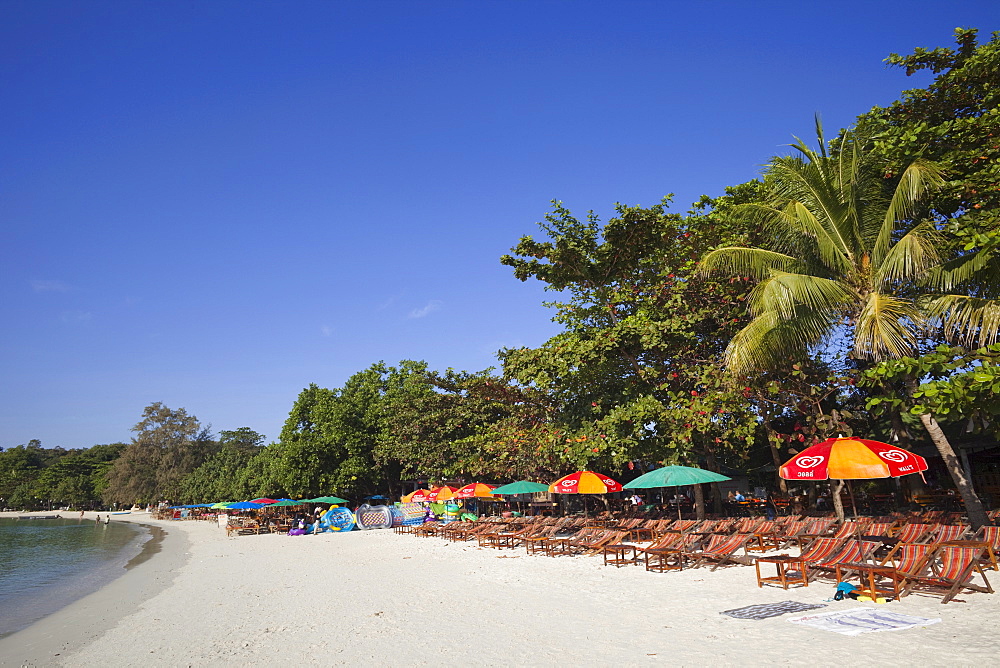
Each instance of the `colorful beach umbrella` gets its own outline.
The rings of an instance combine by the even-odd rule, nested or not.
[[[473,483],[458,489],[454,494],[454,498],[458,499],[479,498],[493,498],[493,491],[497,486],[482,483]]]
[[[302,505],[306,502],[304,501],[298,501],[290,499],[283,499],[273,503],[267,504],[266,503],[267,507],[286,507]]]
[[[253,502],[238,502],[226,504],[227,509],[241,510],[260,509],[264,504],[257,503]]]
[[[304,500],[304,502],[314,503],[337,504],[346,504],[350,503],[348,500],[333,496],[323,496]]]
[[[419,489],[402,497],[402,502],[406,503],[409,502],[426,502],[430,501],[430,491],[425,489]]]
[[[543,491],[548,491],[550,485],[528,481],[519,481],[495,488],[492,493],[497,496],[504,495],[516,495],[533,493]]]
[[[601,494],[619,492],[623,489],[621,484],[607,476],[590,471],[578,471],[561,478],[550,485],[548,490],[554,493],[571,494]]]
[[[439,503],[453,499],[454,495],[457,490],[455,488],[448,486],[443,486],[432,490],[431,491],[429,496],[431,502],[437,502]]]
[[[623,489],[643,489],[684,486],[706,483],[726,481],[732,479],[714,472],[694,467],[676,466],[666,466],[645,474],[623,485]]]
[[[726,481],[732,479],[720,474],[695,467],[673,466],[666,466],[647,473],[624,485],[623,489],[644,489],[683,486],[706,483]],[[677,505],[678,519],[681,519],[681,508],[679,502]]]
[[[270,504],[275,503],[278,499],[273,499],[266,497],[262,497],[260,498],[251,500],[250,502],[260,504]]]
[[[782,478],[790,480],[806,480],[810,481],[832,479],[846,480],[897,477],[925,471],[928,467],[925,459],[901,448],[877,441],[851,438],[831,438],[811,446],[794,456],[780,468],[779,473]]]

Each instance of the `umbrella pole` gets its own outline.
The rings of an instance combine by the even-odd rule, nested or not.
[[[853,489],[850,480],[847,481],[848,488],[852,503],[852,507],[854,516],[854,520],[858,518],[858,514],[855,499],[855,497],[853,493]]]

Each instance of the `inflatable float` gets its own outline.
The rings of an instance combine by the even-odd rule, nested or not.
[[[319,521],[319,531],[346,532],[351,531],[355,525],[355,517],[349,508],[333,507],[320,516]]]
[[[355,518],[358,528],[363,530],[387,528],[391,528],[393,523],[392,514],[388,506],[383,505],[373,506],[366,504],[362,504],[355,512]]]

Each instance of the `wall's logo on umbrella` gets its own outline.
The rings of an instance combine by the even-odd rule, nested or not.
[[[801,457],[796,460],[797,465],[804,468],[812,468],[824,463],[825,458],[821,456],[815,456],[811,457],[807,456],[808,457]]]
[[[902,463],[908,459],[908,455],[900,451],[885,451],[879,453],[878,452],[879,456],[888,461],[898,463]]]

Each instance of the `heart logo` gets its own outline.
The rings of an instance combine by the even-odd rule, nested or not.
[[[805,468],[813,468],[823,463],[825,459],[823,456],[808,456],[804,457],[800,457],[796,460],[796,464],[800,467]]]
[[[883,452],[879,452],[879,456],[888,461],[896,463],[901,463],[907,460],[907,454],[903,452],[899,451],[887,451]]]

